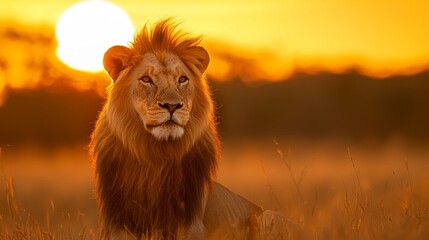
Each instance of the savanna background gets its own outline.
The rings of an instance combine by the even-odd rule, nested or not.
[[[110,1],[126,11],[136,29],[166,16],[176,16],[185,30],[205,35],[203,43],[211,55],[208,78],[217,107],[218,126],[223,144],[223,156],[218,168],[218,181],[262,206],[280,211],[298,226],[290,232],[297,239],[423,239],[429,236],[429,23],[429,3],[424,0],[407,1],[393,0],[367,1],[314,0],[226,1],[142,1]],[[63,11],[79,1],[26,0],[0,1],[0,239],[96,239],[98,235],[97,212],[91,163],[88,157],[86,147],[98,113],[105,99],[105,89],[111,82],[104,71],[78,71],[60,60],[56,53],[59,44],[55,34],[55,26]]]

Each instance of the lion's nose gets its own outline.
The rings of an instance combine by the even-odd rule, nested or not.
[[[158,103],[158,105],[162,108],[166,109],[171,113],[169,114],[173,114],[176,110],[181,108],[183,105],[184,104],[177,103],[173,104],[169,103]]]

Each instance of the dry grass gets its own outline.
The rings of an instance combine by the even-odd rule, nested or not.
[[[1,167],[3,179],[0,184],[3,188],[0,196],[0,239],[15,240],[31,240],[35,239],[44,240],[56,239],[63,240],[76,240],[97,239],[95,200],[91,197],[92,186],[89,166],[85,161],[85,153],[76,149],[70,150],[58,150],[50,153],[42,152],[32,149],[27,149],[25,153],[19,152],[2,158]]]
[[[387,147],[378,151],[340,146],[326,145],[317,147],[303,144],[285,147],[277,143],[258,144],[244,143],[239,145],[225,144],[224,159],[220,164],[218,177],[220,182],[266,208],[277,209],[299,226],[291,232],[294,239],[423,239],[429,235],[429,164],[429,151],[409,150],[396,145]],[[0,159],[2,167],[2,176],[0,198],[0,239],[20,240],[27,239],[98,239],[96,205],[93,196],[93,183],[90,165],[83,148],[67,150],[59,150],[48,152],[32,150],[18,151],[3,149],[3,155]]]

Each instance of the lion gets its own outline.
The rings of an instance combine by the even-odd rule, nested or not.
[[[255,204],[234,193],[215,181],[217,163],[220,157],[221,148],[216,127],[214,105],[205,76],[210,59],[208,52],[199,45],[202,37],[193,37],[177,29],[178,25],[168,18],[160,21],[150,28],[146,25],[135,37],[130,46],[113,46],[105,53],[103,64],[112,81],[106,102],[99,116],[91,138],[90,153],[94,163],[97,197],[100,215],[101,239],[262,239],[269,235],[264,234],[268,226],[283,220],[274,213],[264,210]]]

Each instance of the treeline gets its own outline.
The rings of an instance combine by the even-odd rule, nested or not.
[[[248,86],[239,81],[215,85],[221,119],[220,124],[226,136],[260,136],[314,138],[336,138],[360,141],[367,140],[383,141],[393,137],[397,137],[412,141],[425,141],[429,139],[429,72],[425,72],[412,76],[396,76],[380,80],[367,77],[352,71],[344,74],[334,74],[326,73],[315,75],[297,74],[287,81]]]

